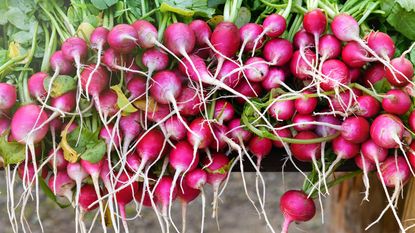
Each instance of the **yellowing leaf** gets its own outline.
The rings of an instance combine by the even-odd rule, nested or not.
[[[19,56],[20,56],[20,44],[16,42],[11,42],[9,45],[9,54],[8,54],[10,58],[15,58]]]
[[[75,163],[78,159],[79,158],[79,154],[71,147],[67,141],[67,136],[68,130],[74,119],[73,117],[62,132],[61,135],[61,142],[60,144],[63,151],[65,160],[66,160],[71,163]]]
[[[132,113],[137,111],[137,109],[132,105],[128,99],[124,94],[121,89],[119,85],[116,85],[111,87],[111,89],[115,91],[117,95],[117,105],[121,110],[122,108],[122,112],[127,113]]]
[[[156,112],[157,110],[157,103],[153,98],[149,96],[148,99],[148,112]],[[143,111],[147,110],[146,109],[146,101],[145,99],[139,100],[137,100],[133,103],[135,107]]]
[[[213,17],[208,20],[207,23],[211,25],[211,26],[215,26],[224,20],[224,16],[222,15],[217,15]]]
[[[79,26],[76,35],[77,33],[77,36],[87,41],[89,40],[90,36],[94,30],[95,29],[90,23],[86,22],[82,22]]]
[[[193,16],[195,12],[191,10],[186,9],[172,6],[164,2],[163,2],[160,7],[160,11],[163,12],[171,12],[176,13],[183,16],[191,17]]]

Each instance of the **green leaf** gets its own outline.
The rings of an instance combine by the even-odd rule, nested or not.
[[[7,137],[7,133],[0,137],[0,156],[2,156],[5,164],[6,166],[10,164],[17,164],[23,161],[26,157],[26,146],[17,142],[9,142],[7,141]]]
[[[219,5],[224,4],[225,4],[226,0],[208,0],[208,7],[215,8]]]
[[[46,183],[43,177],[39,176],[39,184],[41,188],[47,197],[57,204],[59,207],[63,209],[68,207],[72,205],[70,204],[63,204],[58,201],[57,198],[49,187]]]
[[[88,144],[84,153],[82,153],[81,158],[84,160],[86,160],[92,163],[96,163],[100,161],[105,154],[106,152],[107,147],[105,142],[104,140],[100,140],[97,142],[95,142],[91,144]]]
[[[415,11],[415,2],[412,0],[396,0],[396,2],[400,4],[401,7],[408,11]]]
[[[114,5],[119,1],[115,0],[91,0],[91,2],[96,8],[100,10],[104,10],[107,9],[113,5]]]
[[[385,93],[391,89],[391,85],[390,84],[387,80],[388,79],[384,78],[383,79],[379,81],[374,84],[374,89],[375,89],[377,93]]]
[[[194,15],[197,15],[210,18],[215,12],[215,8],[212,8],[208,6],[208,1],[206,0],[163,0],[159,2],[161,2],[160,11],[163,12],[172,12],[186,17],[190,17]]]
[[[33,37],[33,34],[27,31],[18,31],[18,32],[12,35],[11,38],[12,40],[21,44],[23,44],[31,41]]]
[[[29,30],[30,28],[29,20],[25,13],[20,10],[19,8],[12,7],[6,12],[6,16],[8,20],[8,21],[16,27],[22,30]]]
[[[251,18],[251,13],[249,9],[245,7],[241,7],[238,13],[238,16],[235,22],[235,25],[239,28],[250,22]]]
[[[77,85],[76,81],[73,77],[65,75],[58,75],[53,82],[50,95],[55,98],[60,96],[68,92],[76,89]],[[51,81],[51,77],[47,77],[44,82],[44,86],[45,90],[49,90],[49,86]]]
[[[386,12],[390,12],[386,19],[389,24],[397,31],[401,33],[408,38],[412,40],[415,40],[415,11],[408,11],[404,9],[401,5],[397,3],[392,0],[384,0],[382,3],[382,9]]]
[[[6,18],[6,14],[7,10],[5,9],[0,9],[0,25],[5,25],[8,21],[7,16]]]

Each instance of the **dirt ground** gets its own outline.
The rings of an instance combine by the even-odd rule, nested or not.
[[[225,233],[266,233],[270,232],[267,228],[264,219],[259,219],[258,215],[252,205],[247,199],[243,188],[241,175],[238,173],[232,173],[229,185],[221,198],[221,202],[219,206],[219,216],[220,232]],[[282,173],[262,173],[267,184],[266,209],[270,221],[276,232],[280,232],[283,219],[279,211],[279,198],[285,190],[302,187],[303,178],[297,173],[285,173],[285,182],[283,182]],[[71,233],[75,232],[74,225],[74,211],[69,208],[63,210],[56,206],[53,202],[42,195],[41,200],[41,210],[42,222],[46,233]],[[142,214],[142,218],[137,218],[129,221],[128,225],[131,233],[157,233],[161,231],[155,215],[151,209],[145,209]],[[189,205],[187,216],[187,233],[200,232],[201,210],[201,200],[198,199]],[[12,232],[8,219],[6,209],[6,198],[4,178],[4,172],[0,172],[0,183],[0,233],[7,233]],[[314,233],[321,232],[323,228],[321,225],[321,216],[318,212],[313,220],[307,223],[299,224],[293,224],[290,229],[290,233]],[[214,233],[219,232],[217,228],[216,221],[210,217],[211,211],[211,207],[207,206],[206,210],[205,233]],[[33,233],[41,232],[33,211],[33,202],[28,208],[28,221],[32,228]],[[247,173],[246,178],[250,195],[255,198],[255,173]],[[177,202],[172,211],[174,221],[178,227],[181,227],[181,206]],[[209,186],[206,191],[207,199],[207,204],[211,203],[213,194]],[[95,233],[102,232],[103,231],[97,223],[91,232]],[[130,211],[130,216],[132,216],[131,208],[135,208],[129,205]],[[87,216],[90,220],[93,216]],[[170,232],[175,232],[172,228]]]

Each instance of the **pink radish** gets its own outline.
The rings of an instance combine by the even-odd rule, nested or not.
[[[187,133],[187,138],[188,142],[192,145],[194,149],[194,153],[196,153],[197,149],[202,149],[206,148],[210,145],[213,140],[213,137],[208,124],[203,118],[195,118],[188,127],[195,133],[191,133],[189,130]]]
[[[316,160],[320,158],[321,154],[320,155],[321,143],[313,143],[311,144],[292,144],[291,143],[290,148],[294,157],[299,160],[302,161],[306,161],[308,162],[313,161],[313,163],[316,163]],[[296,139],[314,139],[319,137],[316,134],[311,131],[302,131],[293,137]]]
[[[214,117],[214,118],[218,120],[219,124],[222,124],[223,122],[227,122],[233,119],[235,112],[235,111],[231,103],[225,100],[218,100],[215,102]]]
[[[387,157],[388,154],[388,150],[384,148],[379,146],[371,139],[370,139],[361,144],[361,153],[369,162],[376,163],[380,163],[384,161]]]
[[[284,221],[281,233],[288,233],[289,226],[293,221],[298,222],[303,222],[311,220],[315,216],[316,208],[313,200],[309,198],[307,194],[302,191],[295,190],[291,190],[286,192],[281,196],[280,201],[280,209],[284,216]]]
[[[285,72],[281,69],[277,67],[270,67],[268,73],[262,83],[263,88],[267,90],[268,91],[274,88],[277,88],[284,84],[286,77]]]
[[[111,30],[108,34],[107,38],[109,46],[115,50],[120,53],[125,54],[132,52],[136,46],[136,41],[138,40],[138,36],[136,31],[134,27],[126,24],[119,24],[112,28]]]
[[[351,83],[353,83],[359,81],[361,77],[361,73],[360,69],[356,68],[349,68],[349,75]]]
[[[168,216],[168,209],[170,208],[170,204],[177,196],[177,189],[174,184],[173,181],[172,177],[166,176],[165,176],[160,179],[158,184],[154,189],[154,194],[157,199],[157,201],[161,206],[162,209],[161,212],[166,224],[166,228],[169,229],[170,226]]]
[[[343,122],[341,126],[341,134],[343,138],[353,143],[361,143],[365,141],[369,136],[369,130],[370,126],[368,121],[365,118],[356,116],[358,117],[351,116],[351,117],[346,118]]]
[[[385,94],[382,101],[382,108],[387,112],[393,114],[399,115],[403,115],[407,112],[408,112],[411,107],[412,103],[411,99],[404,91],[397,89],[392,89]]]
[[[317,55],[319,51],[319,43],[320,35],[321,35],[326,31],[327,23],[327,18],[326,16],[321,9],[316,8],[304,14],[303,22],[303,26],[306,31],[314,36],[316,50]]]
[[[235,87],[235,91],[236,91],[242,95],[246,98],[253,98],[261,96],[263,89],[262,91],[262,87],[260,83],[250,83],[244,80],[241,80],[237,86]],[[246,99],[239,97],[236,100],[238,103],[243,104],[246,102]]]
[[[394,148],[401,145],[401,140],[403,135],[404,129],[403,123],[399,118],[394,115],[388,114],[381,114],[375,118],[370,127],[370,135],[373,141],[379,146],[388,149]]]
[[[265,59],[273,65],[278,66],[282,66],[289,62],[293,54],[293,49],[292,45],[288,40],[284,39],[278,39],[280,38],[276,39],[273,39],[267,42],[264,47],[263,51],[263,55]]]
[[[210,161],[209,157],[204,159],[202,163],[206,166],[207,178],[207,183],[211,184],[213,187],[214,194],[212,206],[213,206],[212,217],[213,218],[215,218],[217,214],[218,208],[218,196],[219,188],[221,184],[225,179],[227,177],[228,171],[227,167],[228,167],[230,161],[229,160],[227,156],[221,153],[213,153]]]
[[[266,35],[272,38],[278,37],[283,34],[286,29],[286,19],[282,16],[278,14],[271,14],[266,17],[262,24],[263,28],[263,30],[261,34],[256,38],[255,43],[252,49],[252,53],[253,55],[255,51],[259,42],[263,40],[264,35]]]
[[[62,51],[60,50],[58,50],[51,56],[50,61],[50,65],[54,73],[53,77],[55,77],[59,74],[63,75],[67,75],[71,74],[74,70],[74,66],[72,65],[71,61],[66,59],[64,56]]]
[[[112,124],[108,124],[100,130],[99,137],[102,139],[104,139],[107,145],[107,150],[110,151],[111,151],[118,148],[121,144],[121,140],[123,136],[119,130]]]
[[[368,52],[356,42],[352,41],[347,43],[342,50],[342,58],[345,63],[350,67],[356,68],[360,68],[367,64],[369,62],[374,61],[373,59],[369,57]]]
[[[48,74],[43,72],[38,72],[34,74],[28,79],[28,89],[31,96],[37,98],[43,99],[47,96],[47,92],[44,87],[44,82],[45,80],[48,76]]]
[[[315,129],[316,127],[316,125],[312,124],[308,124],[313,122],[317,121],[316,120],[314,116],[309,114],[304,115],[302,114],[297,114],[292,118],[292,122],[294,126],[294,129],[298,131],[310,131]]]
[[[10,121],[6,118],[0,117],[0,136],[4,136],[2,135],[9,129],[10,125]]]
[[[330,166],[327,171],[326,174],[331,174],[331,173],[336,166],[337,165],[342,161],[340,160],[346,160],[351,159],[357,156],[358,154],[360,149],[360,145],[358,144],[353,143],[347,140],[341,136],[340,136],[336,138],[331,142],[333,153],[336,154],[336,158],[330,165]],[[323,177],[324,180],[328,177]]]
[[[82,185],[83,180],[88,177],[88,173],[84,170],[80,163],[68,163],[66,172],[71,179],[75,181],[76,185],[75,201],[76,217],[76,230],[78,233],[78,227],[80,218],[80,214],[79,203],[80,192]]]
[[[129,115],[121,117],[119,124],[122,133],[124,137],[122,141],[123,141],[122,151],[124,155],[125,154],[126,154],[130,145],[133,140],[137,138],[137,137],[141,131],[140,118],[140,113],[138,112],[134,112]]]
[[[109,31],[107,28],[103,27],[96,27],[91,34],[90,39],[89,37],[91,48],[96,49],[99,51],[103,51],[102,50],[107,44],[107,39]],[[98,54],[100,54],[99,52]]]
[[[191,116],[195,115],[200,112],[199,105],[200,107],[201,101],[196,91],[192,89],[189,87],[183,87],[180,95],[177,99],[177,104],[180,109],[180,113],[184,116]]]
[[[415,111],[412,111],[410,114],[408,119],[409,127],[412,131],[413,132],[415,132]]]
[[[80,202],[79,200],[80,214],[79,219],[81,227],[85,233],[86,231],[86,227],[84,221],[84,215],[89,212],[97,208],[97,205],[90,205],[94,202],[98,200],[98,196],[92,185],[86,184],[81,188],[79,196]],[[105,221],[102,226],[105,227]],[[104,231],[106,232],[106,228],[104,228],[105,230]]]
[[[11,108],[16,103],[17,97],[17,92],[15,86],[12,85],[7,83],[0,83],[0,111],[3,110],[7,110]]]
[[[268,112],[270,115],[270,116],[275,118],[276,120],[281,121],[289,120],[293,116],[295,109],[293,100],[286,100],[282,101],[274,102],[269,108]]]
[[[313,113],[313,112],[317,106],[318,102],[318,100],[317,98],[302,96],[304,97],[299,98],[294,101],[294,105],[297,112],[304,115]],[[313,93],[309,91],[304,91],[303,94],[308,95],[306,94],[311,94]]]
[[[273,133],[277,135],[277,139],[278,137],[285,138],[291,138],[292,136],[292,134],[289,128],[283,128],[285,129],[274,130]],[[274,147],[281,148],[285,147],[284,146],[282,141],[280,140],[274,140],[273,143]]]
[[[255,23],[248,23],[244,25],[239,29],[240,38],[242,39],[242,43],[239,55],[238,57],[241,58],[243,52],[251,51],[254,47],[259,48],[261,48],[264,40],[263,37],[260,37],[263,32],[263,27]],[[255,45],[255,43],[258,37],[259,39],[258,41]]]
[[[411,62],[407,59],[403,57],[398,57],[391,60],[390,63],[393,67],[396,70],[392,71],[390,70],[392,69],[386,69],[386,71],[385,76],[390,83],[394,86],[398,87],[402,87],[409,83],[412,78],[414,74],[414,68]]]
[[[121,217],[125,232],[129,233],[128,226],[126,220],[127,216],[126,215],[126,211],[125,209],[126,205],[132,201],[136,193],[139,189],[138,182],[134,181],[132,182],[130,181],[132,176],[134,176],[132,174],[128,174],[125,172],[119,175],[116,183],[114,188],[115,190],[115,200],[118,206]],[[126,185],[124,185],[128,182],[130,184]]]
[[[118,97],[116,92],[112,90],[106,90],[102,92],[101,92],[99,96],[99,106],[95,107],[100,109],[98,110],[101,111],[105,119],[114,115],[119,111],[119,108],[117,104],[118,100]]]
[[[154,71],[160,71],[166,69],[169,64],[169,60],[168,55],[164,52],[160,50],[155,48],[152,48],[145,51],[144,52],[141,59],[144,66],[148,68],[148,72],[151,74]]]
[[[213,140],[211,144],[209,145],[211,149],[212,149],[216,152],[218,152],[225,149],[227,146],[228,145],[225,139],[226,137],[227,139],[226,133],[227,135],[228,130],[227,126],[223,125],[215,124],[213,126],[213,135],[215,136],[217,140]]]
[[[308,65],[314,63],[316,56],[311,50],[306,49],[304,52],[304,58],[301,55],[300,51],[298,51],[294,52],[290,63],[290,70],[293,75],[297,78],[301,80],[303,80],[307,79],[311,77],[310,74],[313,68]],[[306,60],[304,60],[305,57]]]
[[[67,171],[58,171],[56,175],[53,175],[49,178],[48,185],[52,192],[56,195],[67,198],[71,203],[73,199],[73,194],[72,190],[75,186],[76,185],[74,181],[70,178],[66,172]]]
[[[164,128],[166,132],[166,135],[167,137],[177,141],[184,140],[187,134],[187,130],[185,126],[183,124],[178,118],[177,116],[171,116],[164,124]],[[185,121],[187,124],[186,120]]]
[[[327,59],[333,59],[338,57],[341,53],[342,48],[341,46],[341,42],[334,36],[330,34],[325,34],[327,35],[324,35],[320,38],[318,52],[322,58],[321,57],[322,61],[323,61]]]
[[[243,71],[248,80],[254,82],[260,82],[265,79],[269,69],[269,65],[267,64],[266,63],[264,59],[259,57],[250,57],[245,63],[244,71]]]
[[[363,171],[367,173],[375,170],[376,168],[376,166],[371,162],[367,160],[362,156],[364,155],[359,155],[355,157],[355,162],[356,166],[362,170]]]
[[[223,82],[226,85],[232,88],[236,88],[239,83],[240,83],[241,73],[237,64],[234,62],[227,60],[225,60],[218,74],[217,78]]]
[[[191,28],[195,35],[196,41],[196,45],[199,47],[204,47],[208,45],[207,41],[208,41],[211,36],[212,32],[212,31],[207,23],[203,20],[193,20],[189,25],[190,29]]]
[[[314,42],[313,35],[309,33],[303,29],[302,29],[295,33],[295,34],[293,38],[293,44],[295,49],[304,49],[315,46],[314,45]]]
[[[186,220],[187,210],[187,206],[199,196],[201,192],[197,189],[190,188],[185,181],[182,185],[182,187],[177,189],[177,198],[180,200],[182,209],[182,228],[181,232],[185,233],[186,231]],[[176,185],[180,185],[178,181]]]
[[[68,162],[65,160],[63,151],[62,149],[56,150],[56,151],[52,149],[49,153],[48,157],[52,157],[53,158],[49,160],[49,165],[53,168],[55,168],[60,171],[65,170],[67,170],[66,169]]]
[[[95,96],[93,97],[98,97],[101,92],[105,89],[106,89],[109,83],[109,77],[108,73],[105,69],[100,66],[98,68],[95,73],[93,71],[95,67],[95,64],[91,64],[84,68],[84,69],[81,74],[81,84],[83,89],[90,95]]]
[[[128,81],[128,82],[126,87],[130,94],[129,99],[131,100],[136,99],[140,99],[145,96],[147,87],[146,86],[146,79],[142,77],[135,77]]]
[[[341,125],[341,121],[335,116],[331,115],[318,115],[316,121],[319,122],[328,123],[332,125]],[[334,134],[338,131],[335,129],[327,126],[321,125],[317,125],[316,128],[315,132],[320,136],[323,137],[329,136]]]
[[[201,228],[201,232],[203,232],[204,228],[205,209],[205,205],[206,199],[205,201],[204,187],[207,182],[208,176],[206,172],[204,170],[196,168],[188,173],[185,177],[185,183],[187,186],[191,188],[199,191],[202,198],[202,217]],[[181,196],[181,192],[179,190],[179,196]],[[185,224],[182,225],[185,226]]]
[[[149,22],[145,20],[136,20],[132,25],[132,26],[136,31],[137,35],[137,39],[136,40],[139,46],[146,49],[154,47],[156,43],[157,37],[157,29]]]
[[[337,92],[339,88],[343,87],[348,84],[350,83],[349,70],[347,66],[342,62],[340,60],[332,59],[324,62],[321,67],[321,71],[323,75],[322,80],[320,84],[322,89],[325,91],[335,90]]]
[[[385,77],[385,69],[383,65],[379,63],[375,63],[369,67],[365,72],[363,76],[363,84],[366,86],[370,87],[370,84],[374,85],[377,82],[381,80]]]
[[[81,60],[85,58],[88,54],[88,47],[86,43],[83,39],[76,37],[73,37],[66,39],[62,44],[61,48],[63,55],[67,60],[75,62],[76,65],[79,70],[80,68],[80,64]]]
[[[361,116],[367,118],[373,117],[379,113],[380,111],[380,104],[377,100],[377,99],[369,95],[365,95],[357,97],[356,106],[354,113],[359,116]]]
[[[34,178],[35,175],[39,175],[40,176],[44,179],[47,177],[48,173],[47,169],[42,168],[40,171],[35,171],[34,168],[33,164],[27,164],[27,168],[24,163],[21,163],[18,167],[17,172],[20,178],[21,180],[22,178],[23,183],[27,184],[27,185],[31,183],[31,182]],[[26,178],[23,177],[27,176],[26,177]],[[25,174],[26,172],[26,176]]]
[[[263,158],[267,156],[271,151],[272,147],[272,141],[269,139],[265,138],[261,138],[257,136],[253,136],[250,140],[248,146],[249,150],[253,153],[252,154],[256,156],[257,160],[257,166],[260,167],[261,162]]]
[[[366,38],[368,46],[382,58],[386,60],[393,58],[396,48],[395,50],[395,45],[392,39],[388,34],[381,32],[370,32],[367,36],[367,38]]]

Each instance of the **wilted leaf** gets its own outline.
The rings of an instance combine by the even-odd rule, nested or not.
[[[117,107],[118,105],[119,109],[123,109],[122,112],[128,113],[132,113],[137,111],[137,109],[133,106],[125,95],[122,91],[119,85],[116,85],[111,87],[111,89],[115,91],[117,95]]]
[[[26,155],[26,146],[17,142],[8,142],[7,140],[7,133],[0,137],[0,155],[3,159],[6,166],[10,164],[16,164],[21,162],[25,159]]]
[[[76,81],[73,77],[65,75],[58,75],[53,82],[50,95],[55,98],[60,96],[68,92],[76,89],[77,85]],[[45,90],[49,90],[49,86],[51,81],[51,77],[49,77],[44,80],[44,86]]]
[[[20,56],[20,51],[21,47],[19,43],[15,42],[11,42],[9,45],[9,51],[8,49],[9,53],[8,55],[10,58],[14,58]]]

